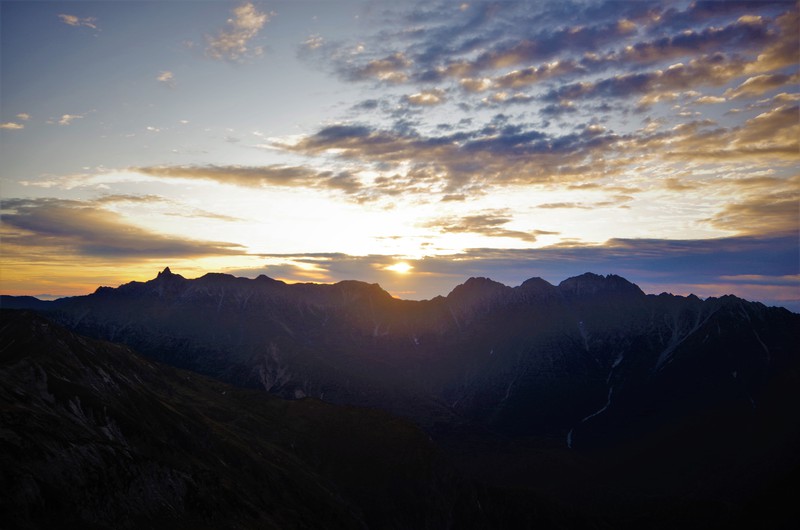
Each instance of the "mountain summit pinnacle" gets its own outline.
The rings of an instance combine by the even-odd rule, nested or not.
[[[162,271],[158,273],[157,278],[159,278],[163,276],[172,276],[172,273],[169,267],[164,267],[166,268]]]

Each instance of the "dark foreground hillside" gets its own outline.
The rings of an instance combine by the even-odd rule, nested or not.
[[[593,523],[526,495],[522,496],[473,485],[458,477],[423,432],[408,422],[382,412],[331,405],[312,399],[287,401],[259,391],[238,389],[201,376],[146,361],[125,347],[81,337],[27,311],[0,311],[0,509],[3,528],[216,528],[334,529],[391,528],[580,528]]]

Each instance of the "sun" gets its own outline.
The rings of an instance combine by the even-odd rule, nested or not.
[[[405,262],[399,262],[392,265],[385,267],[385,270],[390,270],[402,274],[406,274],[410,272],[414,267]]]

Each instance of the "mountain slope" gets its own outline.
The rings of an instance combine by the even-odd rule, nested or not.
[[[487,489],[476,488],[456,477],[427,437],[414,426],[381,412],[329,405],[315,400],[285,401],[257,391],[238,389],[194,374],[154,364],[117,345],[85,339],[30,313],[4,310],[0,314],[0,410],[3,420],[0,432],[0,503],[5,525],[16,528],[66,527],[99,528],[481,528],[518,523],[516,512],[525,521],[554,520],[557,528],[565,528],[569,519],[534,501],[535,510],[512,505]]]

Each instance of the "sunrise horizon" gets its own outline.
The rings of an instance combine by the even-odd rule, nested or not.
[[[620,275],[648,292],[716,297],[728,294],[800,312],[800,9],[796,2],[611,2],[607,1],[415,3],[299,1],[125,2],[3,2],[0,128],[0,294],[55,297],[89,294],[99,287],[152,279],[164,266],[190,279],[212,272],[252,278],[262,274],[288,283],[354,280],[376,283],[398,298],[423,300],[446,294],[469,277],[487,277],[511,287],[535,276],[554,284],[586,272]]]
[[[684,298],[694,296],[702,300],[731,296],[735,296],[750,301],[758,302],[770,307],[781,307],[800,314],[800,303],[791,300],[767,299],[758,300],[747,296],[747,286],[738,293],[727,291],[729,284],[684,285],[676,284],[641,283],[612,271],[599,273],[592,270],[570,274],[559,277],[552,271],[546,271],[547,277],[537,276],[533,270],[532,275],[519,279],[501,281],[479,273],[459,279],[452,275],[429,284],[422,291],[406,290],[413,283],[402,277],[412,274],[403,266],[399,272],[389,266],[381,267],[378,271],[392,271],[390,275],[372,276],[371,281],[360,278],[345,276],[327,281],[273,277],[263,273],[256,275],[247,272],[243,275],[238,275],[234,272],[207,271],[191,275],[183,274],[181,270],[165,265],[139,277],[131,278],[112,284],[98,284],[85,289],[77,288],[74,292],[66,291],[62,294],[3,291],[0,295],[16,297],[31,297],[44,301],[52,301],[64,298],[88,296],[104,288],[114,289],[130,283],[144,283],[155,280],[167,273],[189,280],[199,280],[207,276],[224,275],[238,279],[255,280],[261,278],[266,278],[289,285],[301,284],[312,285],[333,285],[343,282],[353,281],[367,284],[376,285],[396,299],[412,301],[428,301],[438,297],[446,297],[460,286],[472,279],[486,279],[513,288],[521,287],[527,280],[540,279],[553,286],[557,286],[566,280],[587,275],[596,275],[602,277],[615,276],[620,277],[640,288],[645,295],[654,296],[665,294]],[[413,269],[417,267],[401,261],[393,265],[405,265]],[[432,274],[423,270],[419,274],[426,275]]]

